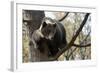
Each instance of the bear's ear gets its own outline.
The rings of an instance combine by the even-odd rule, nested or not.
[[[47,25],[46,22],[43,22],[43,28]]]

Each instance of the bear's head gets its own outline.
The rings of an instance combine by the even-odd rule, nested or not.
[[[52,40],[52,39],[54,36],[56,32],[57,25],[55,21],[55,20],[52,19],[48,17],[45,17],[43,20],[41,25],[39,29],[43,35],[44,37],[45,38],[51,40]]]

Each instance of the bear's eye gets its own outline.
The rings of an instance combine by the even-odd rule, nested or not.
[[[56,26],[56,24],[53,24],[54,29]]]
[[[47,23],[46,25],[46,22],[43,23],[43,28],[46,27]]]

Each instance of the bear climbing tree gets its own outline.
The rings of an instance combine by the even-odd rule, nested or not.
[[[23,23],[27,29],[29,38],[29,43],[28,41],[29,46],[28,51],[29,49],[29,60],[30,62],[43,61],[51,61],[58,60],[59,56],[61,56],[64,52],[68,50],[72,47],[74,46],[77,47],[84,47],[91,46],[91,43],[88,43],[83,45],[82,43],[80,44],[76,44],[75,41],[76,39],[79,35],[86,23],[90,14],[91,13],[86,13],[83,20],[80,24],[80,27],[79,27],[70,41],[67,45],[68,46],[66,46],[59,51],[56,55],[50,58],[49,58],[48,54],[49,54],[48,50],[49,52],[48,48],[49,49],[47,45],[47,41],[46,43],[44,38],[43,40],[42,38],[42,41],[45,41],[41,43],[44,47],[44,51],[42,54],[42,51],[41,53],[39,49],[35,49],[34,46],[34,44],[32,42],[32,36],[33,32],[39,28],[41,24],[43,19],[45,16],[45,15],[44,11],[37,11],[27,10],[23,10],[23,20],[22,18],[23,22]],[[70,12],[67,12],[65,15],[65,16],[58,20],[60,22],[64,20],[66,17],[67,19],[67,17]],[[88,36],[89,35],[85,36],[88,37]],[[39,48],[41,49],[40,46]]]

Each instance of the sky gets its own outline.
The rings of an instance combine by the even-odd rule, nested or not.
[[[53,13],[54,12],[45,12],[46,17],[51,17],[49,18],[55,19],[56,18]]]

